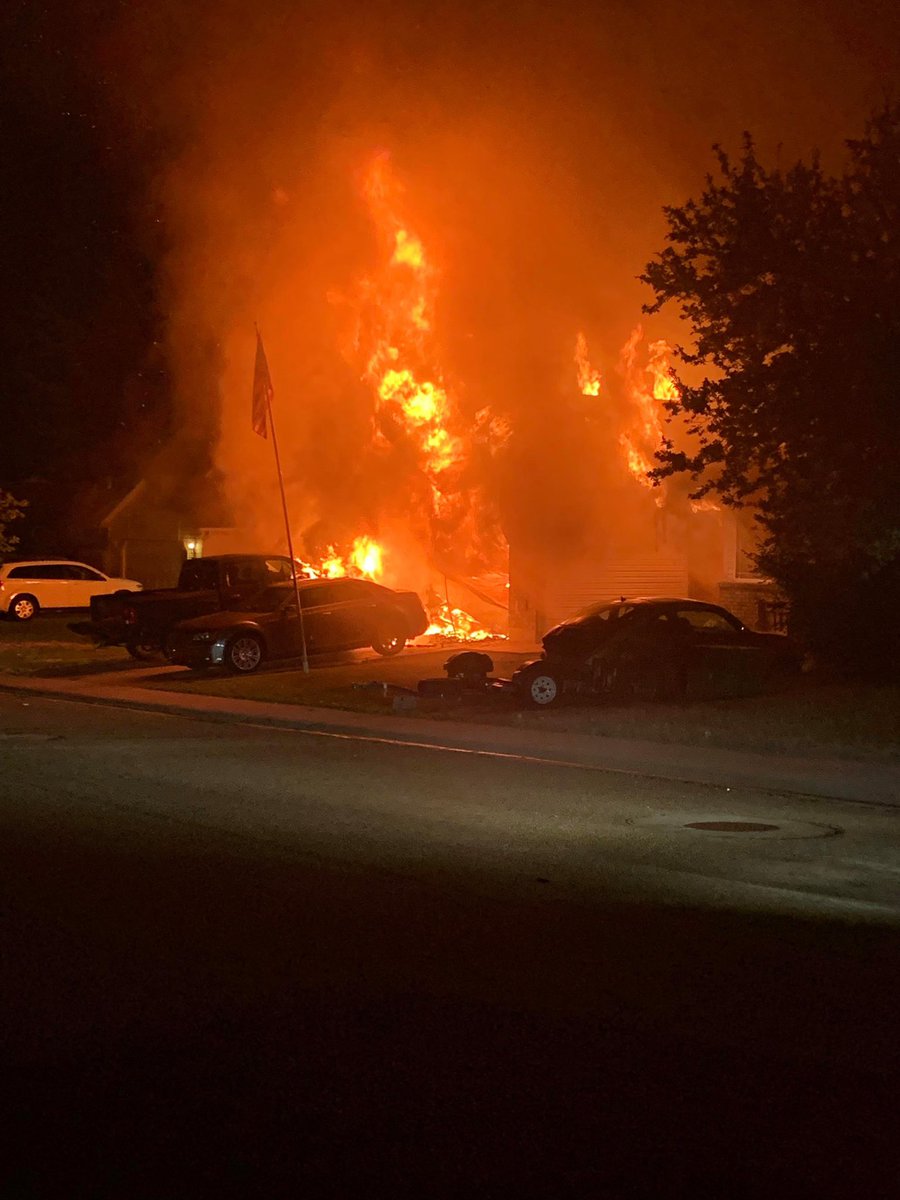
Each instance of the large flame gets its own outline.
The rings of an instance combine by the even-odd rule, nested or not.
[[[329,546],[321,557],[313,561],[297,559],[301,572],[306,578],[342,578],[348,576],[370,579],[374,581],[380,580],[383,574],[383,549],[380,544],[366,535],[355,538],[349,550],[343,555],[333,546]]]
[[[485,407],[467,423],[460,413],[439,364],[435,347],[434,316],[438,275],[419,236],[405,215],[403,189],[393,173],[388,154],[379,154],[370,164],[361,187],[376,235],[380,258],[370,273],[353,291],[358,330],[351,353],[373,395],[373,443],[378,448],[394,455],[399,469],[409,478],[403,517],[416,532],[422,549],[418,566],[437,575],[446,574],[448,561],[464,561],[463,573],[496,566],[496,547],[506,548],[478,488],[463,481],[476,444],[493,452],[509,435],[509,429]],[[390,549],[369,538],[357,538],[352,549],[342,555],[330,552],[313,570],[379,578]],[[476,619],[436,603],[431,606],[432,634],[456,638],[480,635]],[[392,561],[391,578],[407,577],[409,545],[400,562]],[[386,514],[370,514],[370,525],[378,530],[377,518]],[[496,636],[485,629],[480,636]]]
[[[663,443],[663,405],[666,400],[677,397],[678,393],[669,371],[669,345],[663,340],[653,342],[648,349],[648,365],[644,368],[639,367],[637,351],[643,336],[642,326],[637,325],[622,350],[620,361],[629,397],[633,406],[634,418],[631,429],[620,434],[620,442],[625,452],[629,469],[638,482],[649,488],[655,487],[648,474],[653,469],[655,453]],[[665,499],[664,484],[657,489],[657,504],[662,505]]]
[[[398,428],[405,441],[416,449],[420,467],[429,483],[433,517],[440,514],[449,486],[443,475],[463,460],[467,451],[462,438],[449,430],[451,403],[439,369],[434,364],[430,345],[437,274],[427,259],[423,243],[401,215],[402,190],[392,174],[388,155],[380,154],[373,161],[362,187],[381,242],[387,249],[387,260],[378,279],[368,281],[367,293],[376,299],[375,343],[364,370],[364,379],[374,387],[377,397],[376,422],[382,432]]]
[[[370,272],[346,294],[332,293],[332,299],[352,305],[355,332],[344,351],[373,393],[373,449],[384,469],[404,484],[383,508],[365,513],[365,526],[374,533],[349,538],[299,562],[306,578],[356,577],[408,587],[414,579],[446,577],[451,568],[467,576],[499,565],[486,550],[502,543],[489,506],[465,473],[475,447],[494,449],[510,432],[486,406],[466,422],[453,400],[436,355],[434,325],[437,272],[426,253],[425,244],[404,213],[403,190],[393,173],[389,156],[381,153],[372,160],[362,182],[362,192],[376,234],[378,257]],[[477,640],[502,635],[483,628],[475,618],[440,601],[432,586],[428,609],[431,625],[426,638]]]

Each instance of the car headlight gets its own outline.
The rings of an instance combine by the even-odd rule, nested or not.
[[[213,638],[213,633],[209,631],[204,631],[193,634],[191,640],[194,642],[198,642],[209,643]]]

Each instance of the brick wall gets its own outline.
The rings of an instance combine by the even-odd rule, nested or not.
[[[755,630],[784,632],[787,618],[787,605],[774,584],[766,581],[743,580],[739,581],[724,581],[719,584],[719,603],[737,616],[750,628]]]

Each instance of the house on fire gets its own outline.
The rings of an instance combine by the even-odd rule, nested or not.
[[[465,610],[487,628],[507,633],[515,641],[535,643],[549,627],[590,603],[626,595],[680,595],[721,602],[753,628],[778,628],[779,608],[772,584],[757,575],[750,556],[754,547],[752,523],[746,515],[723,511],[692,512],[682,497],[659,507],[647,490],[628,478],[608,500],[615,517],[606,528],[587,521],[581,508],[542,517],[545,526],[535,529],[535,514],[509,523],[509,584],[505,588],[499,575],[483,580],[434,576],[435,598]],[[229,507],[221,474],[210,464],[208,444],[175,438],[152,459],[141,479],[105,513],[99,523],[106,539],[102,565],[110,574],[139,580],[147,587],[173,586],[185,558],[256,549]]]

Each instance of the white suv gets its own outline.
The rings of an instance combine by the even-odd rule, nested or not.
[[[0,612],[18,621],[27,621],[33,618],[40,609],[89,608],[92,595],[112,593],[124,589],[141,591],[142,585],[137,581],[109,577],[86,564],[65,560],[34,560],[10,562],[0,565]]]

